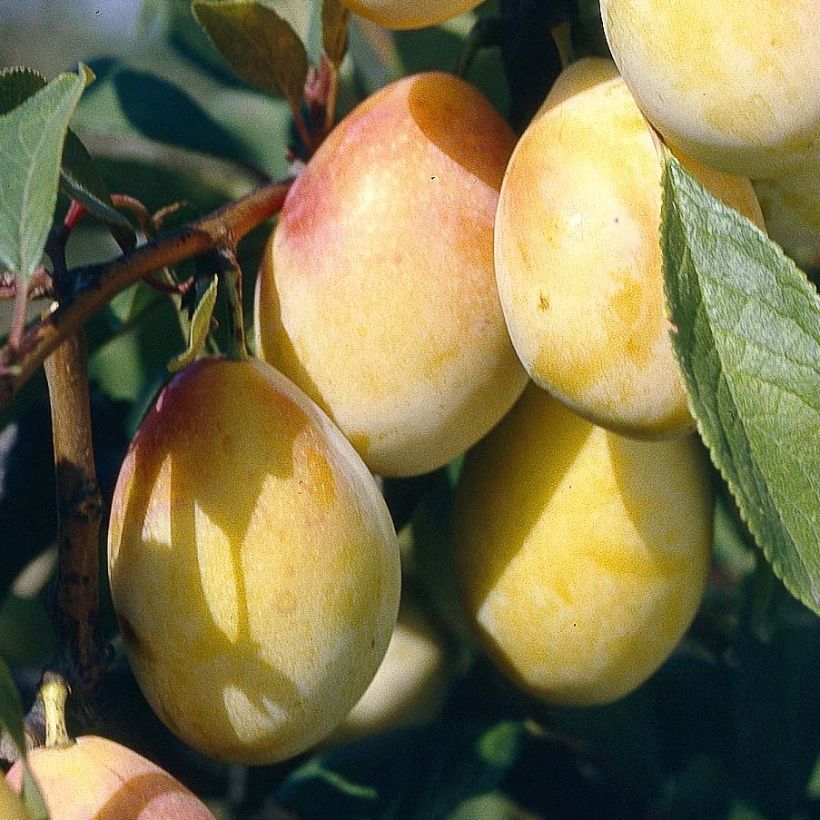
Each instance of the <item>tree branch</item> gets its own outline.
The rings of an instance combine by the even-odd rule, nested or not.
[[[81,329],[63,341],[45,361],[51,407],[58,508],[59,564],[53,618],[60,645],[64,650],[65,672],[73,687],[80,692],[91,690],[104,672],[112,653],[100,638],[98,621],[99,599],[99,540],[103,503],[97,480],[93,454],[85,336]]]
[[[69,280],[74,282],[74,292],[70,297],[25,331],[17,349],[7,343],[0,351],[0,410],[7,406],[17,392],[43,363],[47,356],[122,290],[152,272],[201,254],[225,243],[234,244],[259,224],[280,210],[293,180],[288,179],[259,187],[248,195],[186,226],[153,239],[110,262],[76,269],[70,272]]]

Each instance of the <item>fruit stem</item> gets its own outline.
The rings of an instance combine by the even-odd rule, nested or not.
[[[562,21],[550,29],[550,35],[557,49],[561,64],[562,70],[566,69],[576,58],[575,52],[573,46],[572,39],[571,24],[567,21]]]
[[[44,709],[45,731],[45,748],[51,748],[65,746],[71,742],[66,726],[65,710],[69,687],[63,678],[54,672],[46,672],[38,694]]]
[[[503,25],[501,41],[501,53],[510,97],[509,122],[516,131],[522,132],[542,103],[562,68],[562,59],[553,30],[563,22],[572,20],[572,5],[565,0],[554,0],[548,4],[541,0],[500,0],[500,15]]]
[[[281,209],[293,179],[288,179],[261,186],[243,198],[228,204],[201,219],[157,237],[109,262],[75,269],[68,272],[68,281],[74,283],[73,290],[46,316],[31,325],[24,333],[17,350],[7,342],[0,350],[0,409],[5,408],[51,353],[117,294],[149,273],[200,255],[225,243],[227,236],[235,244],[247,233]]]
[[[219,283],[223,287],[228,309],[228,358],[240,360],[248,357],[245,337],[243,307],[242,280],[242,273],[233,247],[227,245],[217,249],[220,258]]]

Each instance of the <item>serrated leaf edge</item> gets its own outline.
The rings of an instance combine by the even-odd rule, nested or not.
[[[807,599],[802,592],[794,587],[783,570],[782,560],[775,555],[772,547],[760,532],[745,510],[745,502],[741,497],[727,473],[727,468],[720,457],[710,431],[706,428],[697,412],[693,395],[696,391],[690,387],[691,376],[681,362],[683,356],[679,349],[678,330],[673,326],[670,333],[673,348],[686,384],[687,405],[696,425],[699,436],[706,446],[710,459],[722,478],[735,502],[739,515],[776,575],[793,596],[815,613],[820,615],[820,589],[814,592],[815,584],[800,552],[795,550],[809,580],[815,599]],[[674,198],[678,192],[674,185],[663,187],[661,222],[662,231],[669,210],[677,210],[676,202],[668,202],[667,187],[672,189]],[[747,219],[751,227],[802,275],[809,285],[808,278],[759,227]],[[664,174],[681,173],[686,174],[685,170],[668,151]],[[663,276],[667,313],[672,314],[666,274]],[[734,405],[736,406],[730,383],[724,379]],[[686,255],[691,256],[690,246],[687,240]],[[721,379],[724,372],[722,360],[718,357],[721,362]],[[665,253],[663,263],[665,270],[667,263]],[[743,420],[738,413],[738,419],[743,426]],[[710,326],[710,341],[713,336]],[[782,530],[789,532],[783,525]],[[779,517],[779,511],[775,505]]]

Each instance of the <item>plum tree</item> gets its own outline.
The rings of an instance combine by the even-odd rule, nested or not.
[[[711,553],[712,500],[705,457],[695,436],[650,443],[623,437],[586,422],[533,384],[496,429],[467,455],[458,489],[454,519],[456,568],[465,606],[483,646],[506,674],[525,689],[553,703],[583,705],[609,702],[624,696],[651,675],[671,652],[693,618],[701,599]]]
[[[171,380],[142,424],[125,459],[113,499],[109,535],[109,571],[113,601],[131,666],[148,702],[169,727],[188,744],[217,759],[251,763],[270,762],[295,755],[327,735],[359,699],[381,663],[396,619],[400,584],[398,544],[385,503],[373,479],[348,442],[314,404],[271,366],[259,361],[210,358],[193,363]]]
[[[754,178],[766,178],[778,174],[820,146],[820,62],[817,58],[817,33],[820,28],[820,5],[814,0],[742,0],[669,2],[656,0],[601,0],[601,12],[606,36],[615,62],[645,115],[671,145],[715,167]]]
[[[493,269],[493,224],[502,176],[515,141],[513,132],[476,88],[450,75],[431,73],[403,78],[366,100],[334,129],[291,188],[257,279],[255,314],[257,352],[295,382],[330,415],[375,473],[396,476],[418,474],[437,468],[468,448],[498,421],[522,392],[527,380],[509,340],[497,294]]]
[[[212,812],[184,786],[168,773],[137,753],[113,741],[97,736],[83,736],[65,745],[35,749],[28,754],[29,764],[39,787],[50,816],[56,820],[86,820],[90,818],[138,818],[142,820],[163,820],[168,817],[183,820],[215,820]],[[18,792],[22,786],[22,767],[16,762],[7,775],[8,781]],[[3,817],[12,820],[15,816],[3,813]]]
[[[482,0],[409,0],[343,0],[343,2],[359,15],[390,29],[414,29],[438,24],[479,5]]]
[[[661,251],[659,237],[663,151],[611,61],[589,58],[567,67],[516,147],[503,181],[496,220],[495,259],[499,293],[513,344],[532,379],[593,422],[628,435],[657,437],[690,432],[693,426],[664,311]],[[688,170],[726,203],[762,225],[759,206],[749,181],[720,172],[680,155]]]

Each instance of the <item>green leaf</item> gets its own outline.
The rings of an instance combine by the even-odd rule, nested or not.
[[[131,124],[143,135],[155,141],[233,160],[242,163],[248,158],[243,145],[225,128],[217,122],[188,94],[168,81],[144,72],[121,68],[114,74],[114,84],[121,108]]]
[[[27,812],[32,820],[48,820],[49,815],[43,798],[38,786],[33,776],[27,761],[23,759],[22,799]]]
[[[25,753],[25,742],[23,722],[23,712],[19,694],[8,667],[4,660],[0,658],[0,725],[11,737],[21,753]]]
[[[192,7],[195,17],[208,33],[215,46],[236,73],[259,88],[274,94],[280,91],[294,108],[300,107],[308,71],[308,61],[304,45],[290,24],[271,8],[253,0],[228,0],[222,3],[217,0],[194,0]]]
[[[191,321],[188,348],[169,362],[168,369],[174,374],[195,360],[200,353],[206,341],[210,330],[212,317],[217,296],[217,278],[215,275],[195,307]]]
[[[143,3],[139,24],[138,36],[150,37],[158,27],[172,49],[218,82],[237,88],[246,86],[227,66],[217,52],[204,30],[196,22],[192,14],[190,0],[151,0]]]
[[[820,614],[820,322],[820,298],[801,271],[750,222],[715,199],[670,156],[663,177],[664,198],[662,225],[665,285],[673,325],[673,345],[684,375],[693,413],[713,459],[737,501],[741,515],[775,571],[795,597]]]
[[[132,227],[127,218],[112,206],[110,192],[100,175],[92,158],[79,138],[69,128],[63,148],[60,184],[66,194],[86,207],[90,213],[112,226],[120,229],[119,234],[128,244],[133,246],[135,239]]]
[[[0,263],[28,278],[39,264],[51,224],[56,203],[63,145],[71,116],[88,80],[83,69],[80,75],[63,74],[20,104],[0,117]]]
[[[21,701],[9,669],[4,660],[0,659],[0,725],[12,738],[22,759],[23,771],[23,783],[22,796],[23,802],[32,820],[47,820],[48,816],[43,799],[37,786],[32,777],[25,758],[26,752],[24,729],[24,719]]]
[[[80,140],[72,130],[68,129],[61,159],[60,185],[67,195],[83,204],[90,212],[105,222],[120,229],[118,237],[133,245],[134,237],[132,228],[126,217],[112,207],[109,191],[99,174],[93,160]],[[0,72],[0,114],[6,114],[48,84],[44,76],[31,69],[25,68],[14,68]]]
[[[341,63],[347,49],[349,10],[340,0],[322,0],[322,38],[324,50],[331,62],[337,66]]]

